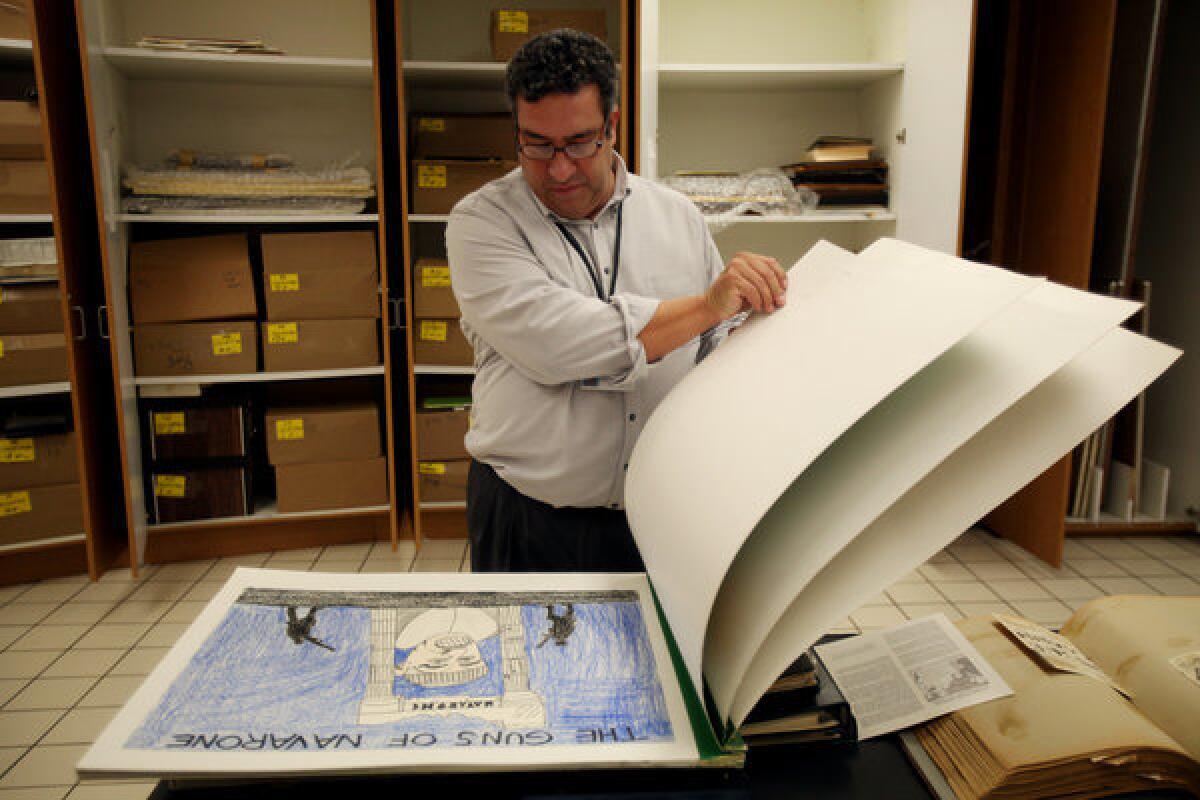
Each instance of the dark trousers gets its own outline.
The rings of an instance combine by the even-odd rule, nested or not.
[[[471,567],[474,572],[637,572],[645,570],[623,511],[604,508],[556,508],[524,495],[509,485],[489,465],[472,460],[469,471],[467,489],[467,525],[471,548]]]

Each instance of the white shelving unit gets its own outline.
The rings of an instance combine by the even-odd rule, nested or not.
[[[72,384],[68,381],[0,388],[0,398],[15,398],[70,393]]]
[[[158,377],[136,376],[133,364],[127,266],[130,240],[156,238],[163,225],[194,225],[197,237],[213,226],[311,225],[318,229],[353,225],[374,226],[384,253],[380,213],[213,213],[131,214],[120,209],[122,167],[162,163],[171,151],[182,148],[219,153],[285,153],[301,168],[316,169],[345,164],[364,167],[379,177],[376,160],[380,148],[372,0],[273,0],[164,3],[154,0],[89,0],[78,5],[88,73],[89,111],[104,227],[110,325],[119,386],[124,465],[134,558],[143,561],[150,531],[178,529],[236,536],[238,524],[294,517],[263,507],[245,518],[150,526],[146,523],[139,398],[196,396],[213,386],[343,378],[382,379],[385,397],[389,378],[386,365],[314,371]],[[149,50],[135,47],[141,36],[164,33],[205,37],[261,38],[284,55],[232,55]],[[389,515],[391,505],[379,508],[334,510],[302,519]],[[347,526],[366,531],[362,519],[346,519]]]
[[[716,241],[726,258],[739,250],[756,250],[792,264],[820,238],[857,250],[881,236],[893,236],[954,253],[957,247],[972,14],[972,1],[870,0],[833,4],[822,0],[755,0],[734,4],[713,0],[646,0],[640,4],[639,99],[639,169],[644,176],[659,177],[686,170],[746,171],[802,161],[809,142],[821,135],[870,136],[890,166],[888,207],[830,207],[791,217],[745,217],[732,224],[714,219]]]

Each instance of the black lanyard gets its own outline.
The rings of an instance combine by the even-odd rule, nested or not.
[[[617,203],[617,218],[611,279],[607,296],[603,293],[603,288],[597,267],[593,263],[582,246],[561,221],[555,217],[554,223],[581,259],[587,268],[598,298],[606,301],[612,294],[615,289],[619,269],[622,223],[623,203]]]

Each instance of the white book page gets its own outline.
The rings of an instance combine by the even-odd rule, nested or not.
[[[752,319],[683,379],[663,401],[645,427],[634,450],[626,485],[626,505],[631,527],[694,684],[700,686],[704,633],[722,579],[750,532],[788,486],[829,445],[886,396],[975,329],[1042,282],[993,268],[966,269],[902,254],[863,270],[845,269],[847,253],[822,242],[790,270],[787,306],[771,315]]]
[[[485,770],[695,764],[700,756],[645,575],[592,574],[329,574],[240,568],[231,578],[98,738],[76,767],[83,776],[191,777]]]
[[[1043,282],[999,315],[989,320],[872,409],[801,474],[766,514],[735,559],[714,605],[705,643],[704,670],[719,713],[723,720],[744,674],[771,629],[812,577],[841,549],[925,475],[993,419],[1138,309],[1138,304]],[[969,265],[953,257],[922,251],[947,263]],[[857,260],[873,269],[872,248]],[[919,248],[888,240],[893,248]]]
[[[730,718],[739,723],[766,689],[800,651],[814,642],[834,623],[928,559],[949,541],[1062,457],[1162,373],[1180,354],[1178,350],[1117,327],[996,419],[931,472],[850,543],[817,574],[770,633],[736,692]]]

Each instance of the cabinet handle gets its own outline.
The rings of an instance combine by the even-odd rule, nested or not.
[[[404,328],[403,321],[403,315],[401,309],[401,305],[403,302],[403,298],[398,297],[388,298],[392,313],[392,318],[389,323],[389,330],[400,330]]]
[[[73,337],[77,341],[81,341],[87,339],[86,313],[83,307],[78,305],[74,305],[70,308],[78,315],[78,333]]]
[[[102,339],[106,340],[110,339],[107,318],[108,309],[107,305],[101,305],[97,309],[98,329],[99,334]]]

